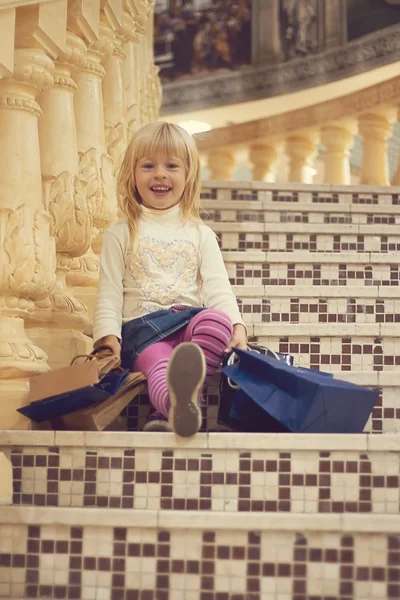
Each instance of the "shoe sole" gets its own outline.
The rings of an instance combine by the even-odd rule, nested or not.
[[[198,346],[190,342],[179,344],[175,349],[168,364],[166,376],[167,385],[171,404],[169,415],[169,422],[172,429],[176,434],[182,437],[188,437],[192,436],[198,432],[200,428],[202,420],[201,412],[198,406],[198,397],[204,381],[206,373],[206,366],[204,354]]]
[[[172,429],[168,422],[163,421],[159,420],[161,421],[155,421],[147,423],[144,425],[143,430],[145,432],[172,432]]]

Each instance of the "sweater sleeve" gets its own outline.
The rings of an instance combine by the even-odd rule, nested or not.
[[[200,227],[200,273],[202,281],[202,286],[205,303],[207,308],[216,308],[222,311],[229,316],[234,325],[239,323],[244,325],[238,306],[237,301],[232,289],[220,249],[214,232],[207,226]]]
[[[123,304],[123,281],[125,270],[124,252],[122,243],[114,233],[107,231],[104,237],[100,261],[100,270],[93,330],[93,339],[94,343],[99,339],[108,335],[114,335],[119,338],[121,338]]]

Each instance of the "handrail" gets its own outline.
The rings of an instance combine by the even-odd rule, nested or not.
[[[18,7],[23,6],[27,6],[35,4],[42,4],[50,2],[55,0],[0,0],[0,10],[4,10]]]
[[[245,145],[256,140],[281,136],[298,130],[315,128],[327,123],[358,116],[356,115],[381,106],[391,106],[400,104],[400,75],[389,80],[335,99],[322,102],[318,104],[276,115],[216,129],[196,135],[198,148],[205,151],[210,149],[233,145]]]

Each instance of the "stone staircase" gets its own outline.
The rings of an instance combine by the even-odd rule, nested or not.
[[[204,432],[189,440],[176,439],[172,434],[147,434],[140,432],[86,432],[0,431],[0,449],[12,460],[14,481],[14,506],[0,508],[0,598],[56,598],[91,600],[367,600],[400,598],[400,402],[395,373],[400,361],[400,345],[395,331],[400,320],[399,263],[400,235],[395,235],[400,217],[400,189],[387,188],[211,183],[203,189],[203,208],[219,237],[229,273],[252,337],[274,349],[294,354],[296,364],[335,372],[339,377],[378,388],[383,392],[363,435],[336,435],[237,434],[218,431],[218,379],[209,385],[204,413]],[[129,407],[125,415],[127,430],[140,430],[149,408],[145,395]]]

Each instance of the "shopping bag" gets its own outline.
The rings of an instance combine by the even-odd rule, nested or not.
[[[45,373],[31,378],[30,383],[30,389],[27,400],[28,404],[18,409],[19,412],[36,422],[50,421],[55,418],[106,400],[118,390],[130,373],[118,368],[120,362],[118,358],[104,348],[95,350],[91,355],[80,357],[75,357],[70,366]],[[84,358],[84,362],[78,361]]]
[[[116,392],[104,400],[88,407],[77,410],[64,415],[55,421],[53,418],[52,424],[59,429],[94,431],[102,431],[114,421],[131,401],[140,394],[145,392],[147,387],[146,378],[143,373],[137,372],[132,372],[125,376],[118,388]]]
[[[227,426],[232,429],[246,431],[259,431],[258,410],[263,420],[263,427],[265,428],[268,415],[253,402],[249,402],[249,398],[234,384],[222,373],[220,387],[220,399],[218,413],[218,422],[222,425]],[[294,358],[290,355],[272,351],[264,346],[253,343],[248,343],[247,346],[248,351],[269,356],[292,366]],[[281,425],[271,417],[268,429],[264,429],[270,431],[278,431],[283,430]],[[229,356],[224,359],[223,366],[233,364],[238,357],[233,351]],[[240,410],[243,404],[244,411]]]
[[[233,349],[240,361],[223,367],[222,374],[228,378],[224,387],[231,385],[230,404],[230,417],[238,429],[244,431],[277,431],[319,433],[361,433],[379,397],[378,391],[360,386],[334,378],[332,374],[298,367],[291,366],[272,357],[237,349]]]

